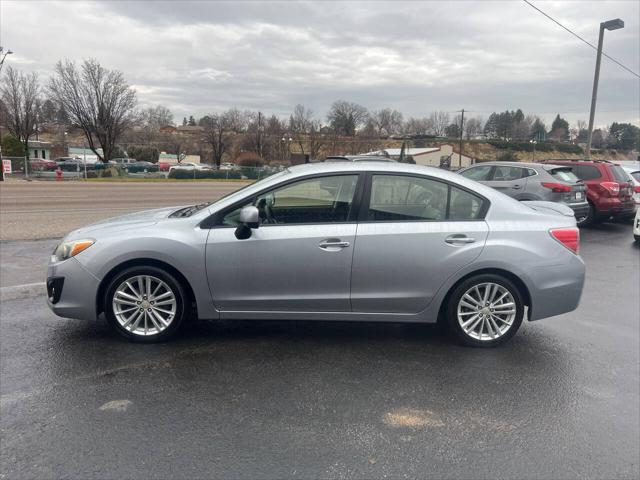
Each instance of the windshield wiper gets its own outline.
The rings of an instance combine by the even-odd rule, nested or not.
[[[172,213],[169,217],[188,217],[197,212],[210,205],[213,202],[206,202],[198,204],[182,208]]]

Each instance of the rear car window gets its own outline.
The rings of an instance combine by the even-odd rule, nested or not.
[[[626,183],[630,181],[629,176],[624,170],[622,167],[615,165],[611,165],[610,168],[612,173],[614,177],[617,182]]]
[[[447,184],[437,181],[425,178],[394,175],[373,175],[372,180],[370,204],[368,214],[368,221],[396,221],[419,220],[444,220],[446,216],[447,198]]]
[[[592,165],[577,165],[577,169],[573,169],[578,177],[583,180],[588,180],[600,178],[601,174],[598,168]]]
[[[448,220],[475,220],[480,218],[483,200],[477,196],[461,189],[451,186],[449,211]]]
[[[574,173],[571,168],[560,168],[554,169],[549,172],[554,179],[566,182],[574,183],[579,181],[578,177]]]
[[[522,178],[523,174],[523,169],[519,167],[505,166],[496,166],[493,176],[492,181],[511,181],[516,180]]]
[[[472,180],[479,181],[487,180],[489,174],[491,170],[492,166],[488,166],[478,166],[470,168],[459,173],[465,177]]]

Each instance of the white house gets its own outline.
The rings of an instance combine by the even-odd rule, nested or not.
[[[50,151],[52,146],[50,142],[39,141],[35,140],[29,140],[28,145],[29,154],[29,158],[34,159],[50,159]]]

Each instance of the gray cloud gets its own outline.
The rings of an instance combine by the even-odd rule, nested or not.
[[[97,57],[104,65],[122,70],[144,104],[164,103],[179,117],[235,107],[287,115],[296,103],[303,103],[323,116],[333,99],[346,98],[372,108],[392,107],[403,111],[406,116],[423,116],[436,109],[455,110],[463,107],[486,117],[491,111],[518,108],[550,118],[558,112],[573,120],[587,118],[595,52],[521,2],[248,2],[108,1],[103,3],[4,1],[0,11],[1,42],[18,53],[7,61],[23,69],[38,71],[46,79],[56,59]],[[640,11],[638,2],[622,1],[614,2],[565,2],[543,3],[539,6],[594,43],[599,21],[617,17],[625,19],[626,29],[607,33],[604,49],[636,72],[640,70]],[[600,125],[615,120],[640,122],[640,85],[639,80],[605,59],[601,77],[597,121]],[[51,25],[50,34],[34,38],[33,30],[23,25]]]

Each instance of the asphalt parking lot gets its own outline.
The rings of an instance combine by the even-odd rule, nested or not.
[[[435,327],[391,324],[310,322],[262,322],[192,323],[174,342],[156,345],[129,344],[110,331],[105,324],[62,319],[51,314],[39,290],[4,299],[0,313],[1,478],[397,478],[639,478],[640,457],[640,249],[633,245],[630,225],[608,224],[582,232],[582,255],[587,265],[587,279],[581,306],[573,313],[525,325],[507,345],[493,350],[458,347]],[[47,257],[56,240],[3,242],[0,248],[4,287],[42,280]]]

